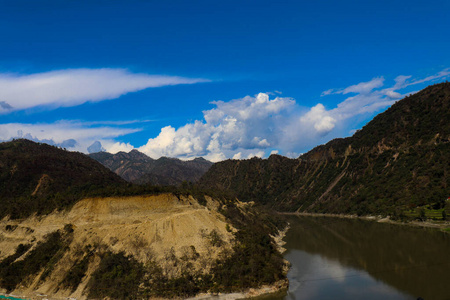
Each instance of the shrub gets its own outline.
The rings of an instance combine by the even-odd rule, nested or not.
[[[142,264],[137,261],[132,257],[126,256],[123,252],[117,253],[107,252],[104,255],[97,270],[93,273],[88,285],[89,292],[88,294],[88,298],[103,298],[108,297],[112,299],[136,299],[138,296],[138,288],[144,274],[144,269]]]

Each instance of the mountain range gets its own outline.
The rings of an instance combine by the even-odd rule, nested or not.
[[[393,214],[420,206],[432,204],[443,206],[449,194],[450,180],[450,83],[447,82],[431,86],[394,104],[387,110],[379,115],[351,137],[335,139],[324,145],[318,146],[296,159],[291,159],[278,155],[271,155],[268,159],[228,160],[217,163],[199,180],[199,187],[231,192],[242,201],[254,201],[280,211],[364,214]]]
[[[95,299],[158,298],[188,298],[203,292],[230,292],[267,284],[286,288],[285,264],[272,238],[285,223],[274,216],[273,211],[294,212],[312,212],[392,215],[421,206],[445,207],[449,193],[450,175],[450,83],[441,83],[427,88],[398,102],[375,118],[351,137],[336,139],[315,148],[296,159],[271,154],[268,159],[228,160],[213,164],[201,158],[188,162],[167,158],[153,159],[137,151],[113,154],[101,152],[90,156],[23,139],[0,143],[0,292],[19,294],[29,298],[47,295],[63,298]],[[153,184],[178,184],[184,181],[194,181],[204,173],[196,185],[182,185],[181,189],[132,184],[126,181],[141,182],[154,179]],[[117,174],[96,161],[92,157],[101,161]],[[269,214],[260,207],[270,208]]]
[[[174,158],[162,157],[155,160],[136,150],[133,150],[128,153],[124,152],[119,152],[115,154],[104,152],[93,153],[88,156],[98,161],[106,167],[127,181],[138,184],[165,185],[178,185],[185,181],[188,182],[197,182],[203,174],[214,164],[202,158],[198,158],[188,161],[184,161]]]

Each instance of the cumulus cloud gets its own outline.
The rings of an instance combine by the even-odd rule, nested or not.
[[[306,114],[300,117],[300,122],[305,126],[312,125],[317,132],[322,135],[327,133],[335,127],[336,119],[330,116],[330,112],[325,109],[324,105],[320,104],[320,103],[310,109]]]
[[[339,129],[347,134],[352,128],[345,128],[345,124],[356,117],[369,116],[391,105],[409,93],[401,93],[401,89],[414,84],[425,82],[424,80],[411,80],[411,76],[399,76],[394,80],[396,84],[384,88],[385,80],[382,76],[344,88],[327,90],[320,96],[337,95],[349,95],[333,107],[327,108],[324,104],[319,103],[308,109],[304,109],[294,99],[285,97],[277,97],[270,99],[269,93],[261,93],[255,96],[248,96],[226,102],[222,101],[215,101],[211,103],[216,107],[203,111],[203,120],[199,120],[177,128],[170,126],[162,128],[158,136],[149,139],[139,150],[154,158],[162,156],[174,156],[183,159],[187,159],[198,156],[203,156],[214,161],[222,160],[226,158],[241,159],[255,156],[260,157],[266,156],[276,147],[283,155],[294,156],[307,149],[335,137],[331,133]],[[449,70],[445,70],[436,75],[425,78],[429,80],[441,79],[450,74]]]
[[[251,153],[247,155],[247,157],[248,159],[253,158],[255,157],[260,158],[264,157],[265,153],[264,151],[259,151],[257,152]]]
[[[117,142],[113,140],[109,140],[107,139],[102,142],[105,148],[104,147],[105,151],[106,151],[110,153],[115,154],[119,152],[129,152],[134,149],[134,146],[129,143]]]
[[[118,98],[122,95],[152,87],[157,87],[182,84],[190,84],[208,81],[204,79],[143,74],[132,73],[124,69],[118,69],[105,68],[101,69],[70,69],[23,75],[6,73],[0,74],[0,113],[5,113],[15,110],[19,110],[39,106],[65,107],[78,105],[88,101],[99,101]]]
[[[242,152],[237,152],[239,153],[234,154],[232,158],[233,159],[238,160],[242,158]]]
[[[211,157],[215,160],[231,157],[236,153],[241,152],[246,155],[260,156],[261,152],[254,149],[264,149],[278,143],[279,130],[290,114],[291,108],[295,107],[295,102],[292,98],[278,97],[271,99],[264,92],[253,97],[249,96],[227,102],[221,101],[212,102],[216,107],[210,110],[203,111],[204,121],[197,121],[185,125],[177,129],[170,126],[162,128],[160,133],[157,137],[149,139],[146,145],[142,146],[139,150],[154,158],[165,156],[173,156],[184,158],[199,156]],[[247,149],[252,149],[254,153],[247,153]]]

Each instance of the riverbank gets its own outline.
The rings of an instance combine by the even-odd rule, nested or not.
[[[234,300],[245,299],[262,300],[269,296],[278,294],[283,295],[287,294],[289,287],[289,280],[286,278],[269,285],[264,285],[258,288],[250,288],[245,290],[241,292],[229,293],[207,294],[207,293],[198,295],[186,300],[204,300],[208,299],[223,300]],[[278,251],[282,254],[287,250],[283,247],[286,243],[284,240],[285,237],[290,228],[289,223],[283,230],[279,230],[276,235],[270,235],[276,246]],[[284,275],[288,275],[287,274],[290,268],[290,262],[284,259]]]
[[[0,299],[4,299],[15,300],[21,300],[24,298],[17,298],[17,296],[8,295],[2,294],[0,294]]]
[[[390,219],[390,217],[376,216],[363,216],[340,214],[313,213],[291,212],[281,212],[278,214],[285,215],[307,216],[318,217],[332,217],[336,218],[359,219],[374,221],[380,223],[387,223],[391,224],[404,225],[418,227],[432,228],[439,229],[443,232],[450,234],[450,221],[415,221],[417,220],[409,221],[399,221]]]
[[[224,294],[220,293],[216,294],[201,294],[191,298],[185,300],[204,300],[208,299],[221,300],[228,300],[251,299],[255,300],[262,299],[271,295],[278,294],[286,294],[288,290],[289,284],[287,277],[286,279],[278,281],[271,285],[264,285],[259,288],[251,288],[244,290],[246,291]]]
[[[247,299],[251,298],[255,300],[262,299],[268,296],[275,294],[279,294],[281,295],[287,293],[289,286],[289,282],[287,278],[282,280],[278,281],[271,285],[264,285],[258,288],[250,288],[240,292],[228,293],[223,293],[211,294],[207,293],[201,294],[191,298],[187,298],[187,300],[204,300],[208,299],[223,300],[232,300]],[[18,295],[4,294],[0,294],[0,299],[21,300],[27,299],[32,300],[76,300],[79,298],[62,297],[58,297],[37,293],[35,294]],[[156,298],[159,300],[163,300],[163,298]]]
[[[204,300],[208,299],[223,300],[232,300],[247,299],[251,298],[255,300],[262,299],[268,296],[275,294],[279,294],[281,295],[287,293],[289,286],[288,279],[284,279],[276,282],[271,285],[264,285],[258,288],[250,288],[241,292],[229,293],[206,294],[201,294],[191,298],[186,299],[189,300]],[[61,297],[53,297],[53,296],[38,294],[33,295],[16,295],[4,294],[0,295],[0,299],[21,300],[27,299],[34,300],[77,300],[77,298]],[[158,300],[162,300],[162,298],[158,298]]]

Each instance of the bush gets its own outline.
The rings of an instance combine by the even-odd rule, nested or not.
[[[67,273],[61,284],[62,287],[65,288],[70,289],[72,293],[76,290],[78,286],[81,282],[83,278],[84,277],[89,265],[89,255],[85,255],[80,261],[77,261]]]
[[[24,279],[30,275],[34,275],[39,273],[44,267],[44,271],[40,278],[41,281],[45,279],[53,270],[54,267],[61,257],[66,249],[65,247],[69,242],[71,236],[63,236],[60,230],[47,235],[43,241],[39,242],[35,248],[22,260],[18,261],[14,257],[18,258],[20,253],[25,253],[29,246],[19,245],[14,255],[2,261],[0,271],[0,286],[9,292],[15,289],[20,283]]]
[[[103,298],[108,297],[112,299],[136,299],[138,296],[138,289],[144,274],[144,269],[142,264],[137,261],[132,257],[127,256],[122,252],[116,254],[111,252],[104,253],[104,255],[97,270],[93,273],[88,285],[89,292],[88,294],[88,298]]]

